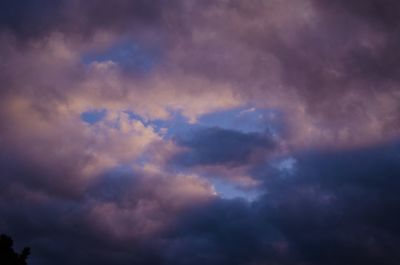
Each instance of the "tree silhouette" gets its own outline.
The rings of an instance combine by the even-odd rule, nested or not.
[[[0,234],[0,264],[3,265],[27,265],[26,260],[30,253],[30,248],[24,248],[20,255],[13,250],[13,242],[12,238],[6,235],[2,234],[1,236]]]

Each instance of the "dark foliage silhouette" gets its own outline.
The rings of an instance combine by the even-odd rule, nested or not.
[[[27,247],[22,250],[21,254],[16,253],[13,249],[13,242],[12,238],[6,235],[2,234],[1,236],[0,234],[0,264],[5,265],[27,265],[26,260],[30,253],[30,248],[27,248]]]

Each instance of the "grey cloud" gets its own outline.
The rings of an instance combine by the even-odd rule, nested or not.
[[[181,163],[188,166],[205,165],[219,165],[236,166],[246,164],[250,162],[250,160],[257,160],[262,152],[269,152],[275,148],[277,144],[272,137],[272,136],[267,133],[247,133],[215,127],[199,129],[180,137],[175,137],[178,144],[189,149],[190,150],[177,155],[176,159]]]

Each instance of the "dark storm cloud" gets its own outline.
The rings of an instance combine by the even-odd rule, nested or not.
[[[63,11],[66,2],[57,0],[54,1],[48,0],[43,1],[39,0],[12,1],[6,0],[0,3],[0,28],[3,30],[9,31],[20,36],[34,36],[53,29],[59,25],[64,15]]]
[[[295,178],[268,184],[268,188],[275,198],[267,197],[265,212],[269,212],[271,219],[285,235],[290,235],[292,243],[303,258],[318,264],[375,264],[379,262],[394,264],[399,257],[397,250],[399,229],[396,224],[400,217],[397,212],[400,203],[395,194],[400,184],[398,177],[400,169],[399,164],[399,145],[391,143],[383,147],[344,152],[322,153],[316,153],[299,158],[299,174]]]
[[[161,240],[160,235],[163,229],[163,223],[168,222],[168,218],[174,218],[179,212],[182,205],[187,205],[188,201],[196,201],[196,195],[179,193],[176,197],[172,193],[175,186],[191,184],[190,180],[180,178],[145,175],[141,173],[136,174],[117,170],[100,177],[87,191],[83,196],[71,198],[53,195],[31,187],[27,187],[17,182],[8,181],[8,185],[1,185],[0,202],[0,230],[12,235],[16,242],[25,242],[32,246],[34,255],[29,259],[29,264],[74,264],[78,263],[93,264],[162,264]],[[158,223],[162,229],[153,229]]]
[[[106,27],[113,26],[118,28],[124,28],[129,26],[136,27],[135,23],[140,23],[142,26],[148,24],[160,23],[163,13],[162,15],[163,8],[167,8],[169,4],[173,6],[175,2],[174,0],[167,4],[166,1],[159,0],[153,1],[138,0],[130,1],[125,0],[115,1],[112,3],[108,1],[101,1],[93,0],[91,1],[79,1],[78,7],[82,12],[88,16],[87,22],[99,27]]]
[[[303,153],[298,155],[298,173],[290,178],[282,178],[272,170],[266,171],[263,177],[267,192],[261,199],[248,206],[242,200],[220,201],[194,209],[182,218],[170,236],[172,241],[171,247],[178,264],[200,264],[204,262],[211,264],[369,264],[396,264],[399,258],[398,249],[400,231],[397,224],[400,220],[399,210],[400,200],[396,194],[399,188],[400,160],[399,144],[353,151]],[[201,251],[193,251],[197,246]],[[179,262],[182,257],[184,261]]]
[[[76,161],[71,160],[55,161],[47,160],[46,163],[38,163],[33,161],[26,156],[28,154],[17,154],[14,152],[6,149],[5,144],[2,147],[2,152],[0,155],[0,182],[1,186],[0,191],[5,190],[11,186],[16,185],[21,185],[33,190],[39,190],[56,196],[65,197],[73,197],[80,193],[82,189],[77,182]],[[46,164],[51,162],[51,165]]]
[[[5,217],[0,221],[1,229],[9,232],[23,245],[30,245],[32,249],[32,264],[74,264],[78,261],[88,264],[129,264],[136,261],[142,264],[248,264],[308,264],[312,265],[331,264],[396,264],[399,258],[398,250],[400,231],[397,224],[400,220],[399,209],[400,201],[397,195],[400,185],[400,156],[398,143],[390,143],[386,145],[350,151],[305,152],[296,154],[297,164],[296,174],[284,178],[272,167],[259,168],[257,177],[262,180],[266,191],[265,195],[251,204],[241,199],[233,200],[214,199],[193,205],[182,212],[176,212],[171,208],[166,195],[171,179],[142,177],[125,173],[114,172],[101,178],[86,194],[84,201],[51,198],[40,192],[25,190],[17,185],[11,185],[1,192],[0,214]],[[123,211],[142,209],[135,218],[160,218],[160,210],[147,212],[142,208],[149,199],[163,208],[166,214],[171,211],[175,221],[159,232],[147,237],[121,237],[113,235],[113,230],[127,229],[126,233],[134,229],[137,220],[127,218],[135,212],[120,216],[108,206],[113,205]],[[87,216],[97,204],[107,207],[100,207],[102,215]],[[110,217],[111,226],[102,223]],[[164,187],[157,191],[154,187]]]
[[[60,201],[53,200],[51,201],[35,202],[30,198],[17,197],[19,194],[14,193],[15,201],[8,200],[9,205],[1,205],[0,214],[8,217],[2,221],[1,229],[12,235],[16,240],[16,242],[25,242],[34,247],[34,255],[29,258],[28,264],[74,264],[78,263],[93,264],[126,264],[158,261],[157,254],[154,247],[138,240],[129,242],[130,245],[128,249],[125,247],[127,242],[119,242],[112,239],[108,238],[106,234],[99,233],[85,218],[85,214],[87,207],[82,202]]]
[[[11,1],[7,0],[0,3],[0,28],[23,39],[46,37],[53,32],[57,32],[84,37],[93,33],[97,30],[108,30],[120,32],[124,30],[136,30],[140,27],[163,26],[162,22],[164,9],[173,7],[177,8],[177,1],[164,1],[160,0],[152,1],[136,0],[132,1],[122,0],[112,1],[114,2],[93,0],[88,1],[74,0],[70,1],[62,0],[51,1],[47,0],[43,1],[37,0]]]
[[[259,133],[245,133],[238,131],[225,129],[217,127],[211,127],[209,128],[200,129],[181,137],[177,137],[176,140],[179,145],[189,148],[189,150],[178,155],[176,159],[181,163],[188,166],[205,165],[221,165],[234,166],[246,164],[252,159],[257,159],[257,155],[273,149],[276,145],[271,135]]]

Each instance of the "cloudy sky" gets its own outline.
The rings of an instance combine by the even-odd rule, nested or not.
[[[12,235],[18,250],[27,245],[32,248],[29,265],[130,265],[134,264],[215,265],[396,265],[400,258],[400,2],[395,0],[41,0],[1,0],[0,5],[0,233]]]

